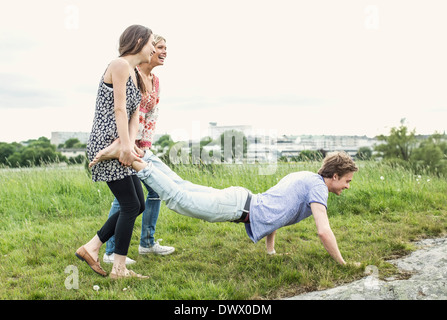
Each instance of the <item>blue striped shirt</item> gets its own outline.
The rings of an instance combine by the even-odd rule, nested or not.
[[[245,225],[247,234],[253,242],[257,242],[274,231],[282,227],[295,224],[311,215],[310,203],[315,202],[322,204],[327,208],[328,190],[323,178],[319,175],[315,173],[304,171],[289,174],[279,181],[279,183],[262,194],[253,195],[250,208],[250,223]]]

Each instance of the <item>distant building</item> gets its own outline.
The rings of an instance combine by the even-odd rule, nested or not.
[[[247,136],[251,133],[252,129],[252,126],[246,125],[242,125],[222,126],[217,126],[217,122],[210,122],[209,125],[209,136],[214,140],[218,138],[226,131],[236,131],[244,133],[245,136]]]
[[[251,126],[245,125],[218,126],[216,122],[210,122],[208,131],[209,135],[213,140],[217,140],[224,131],[235,131],[242,132],[246,137],[248,142],[247,155],[247,161],[254,163],[255,161],[262,162],[270,162],[281,157],[285,157],[290,159],[299,155],[301,151],[308,150],[323,150],[327,152],[336,151],[344,151],[354,157],[360,147],[368,147],[373,150],[375,144],[381,143],[376,139],[365,136],[305,135],[293,135],[273,137],[254,134]],[[89,132],[51,132],[51,143],[57,146],[64,143],[69,139],[76,138],[85,145],[88,142]],[[59,151],[69,157],[85,154],[85,149],[60,149]],[[220,146],[210,145],[203,148],[207,151],[219,151]],[[154,142],[158,140],[163,134],[157,134],[154,138]]]
[[[302,135],[296,137],[295,141],[295,145],[302,150],[315,150],[336,151],[344,151],[353,156],[357,153],[358,149],[362,147],[368,147],[372,149],[377,142],[376,138],[371,138],[364,136],[337,136],[333,135],[329,136],[321,135]]]
[[[81,155],[85,155],[86,153],[86,149],[84,148],[79,149],[79,148],[73,148],[69,149],[58,149],[57,151],[68,158],[75,157]]]
[[[377,139],[364,136],[335,136],[313,135],[297,135],[295,136],[281,136],[276,138],[262,137],[250,137],[247,155],[248,161],[264,161],[268,158],[274,156],[278,158],[283,157],[290,159],[299,155],[301,151],[308,150],[314,151],[323,150],[327,152],[336,151],[345,151],[354,158],[360,147],[368,147],[373,150],[374,144],[378,143]]]
[[[51,144],[58,146],[64,143],[69,139],[73,138],[77,138],[80,142],[80,143],[85,144],[89,141],[88,140],[90,133],[88,132],[52,132],[51,135]]]

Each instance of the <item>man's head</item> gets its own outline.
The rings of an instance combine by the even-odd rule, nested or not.
[[[329,191],[334,193],[340,195],[343,190],[349,188],[349,183],[351,182],[354,172],[358,171],[358,168],[352,159],[347,153],[343,152],[332,152],[327,155],[323,161],[323,165],[318,172],[324,179]]]

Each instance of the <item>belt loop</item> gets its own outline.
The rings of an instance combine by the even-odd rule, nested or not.
[[[247,190],[248,191],[248,195],[243,209],[242,212],[243,212],[240,218],[236,220],[231,221],[234,222],[238,223],[241,222],[245,223],[249,223],[249,217],[250,205],[252,197],[251,191]]]

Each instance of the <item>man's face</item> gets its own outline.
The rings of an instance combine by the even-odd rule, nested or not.
[[[338,176],[338,174],[334,174],[333,179],[332,177],[331,184],[329,190],[329,191],[334,193],[338,195],[340,195],[344,189],[349,189],[354,173],[355,172],[351,172],[346,174],[341,177]]]

